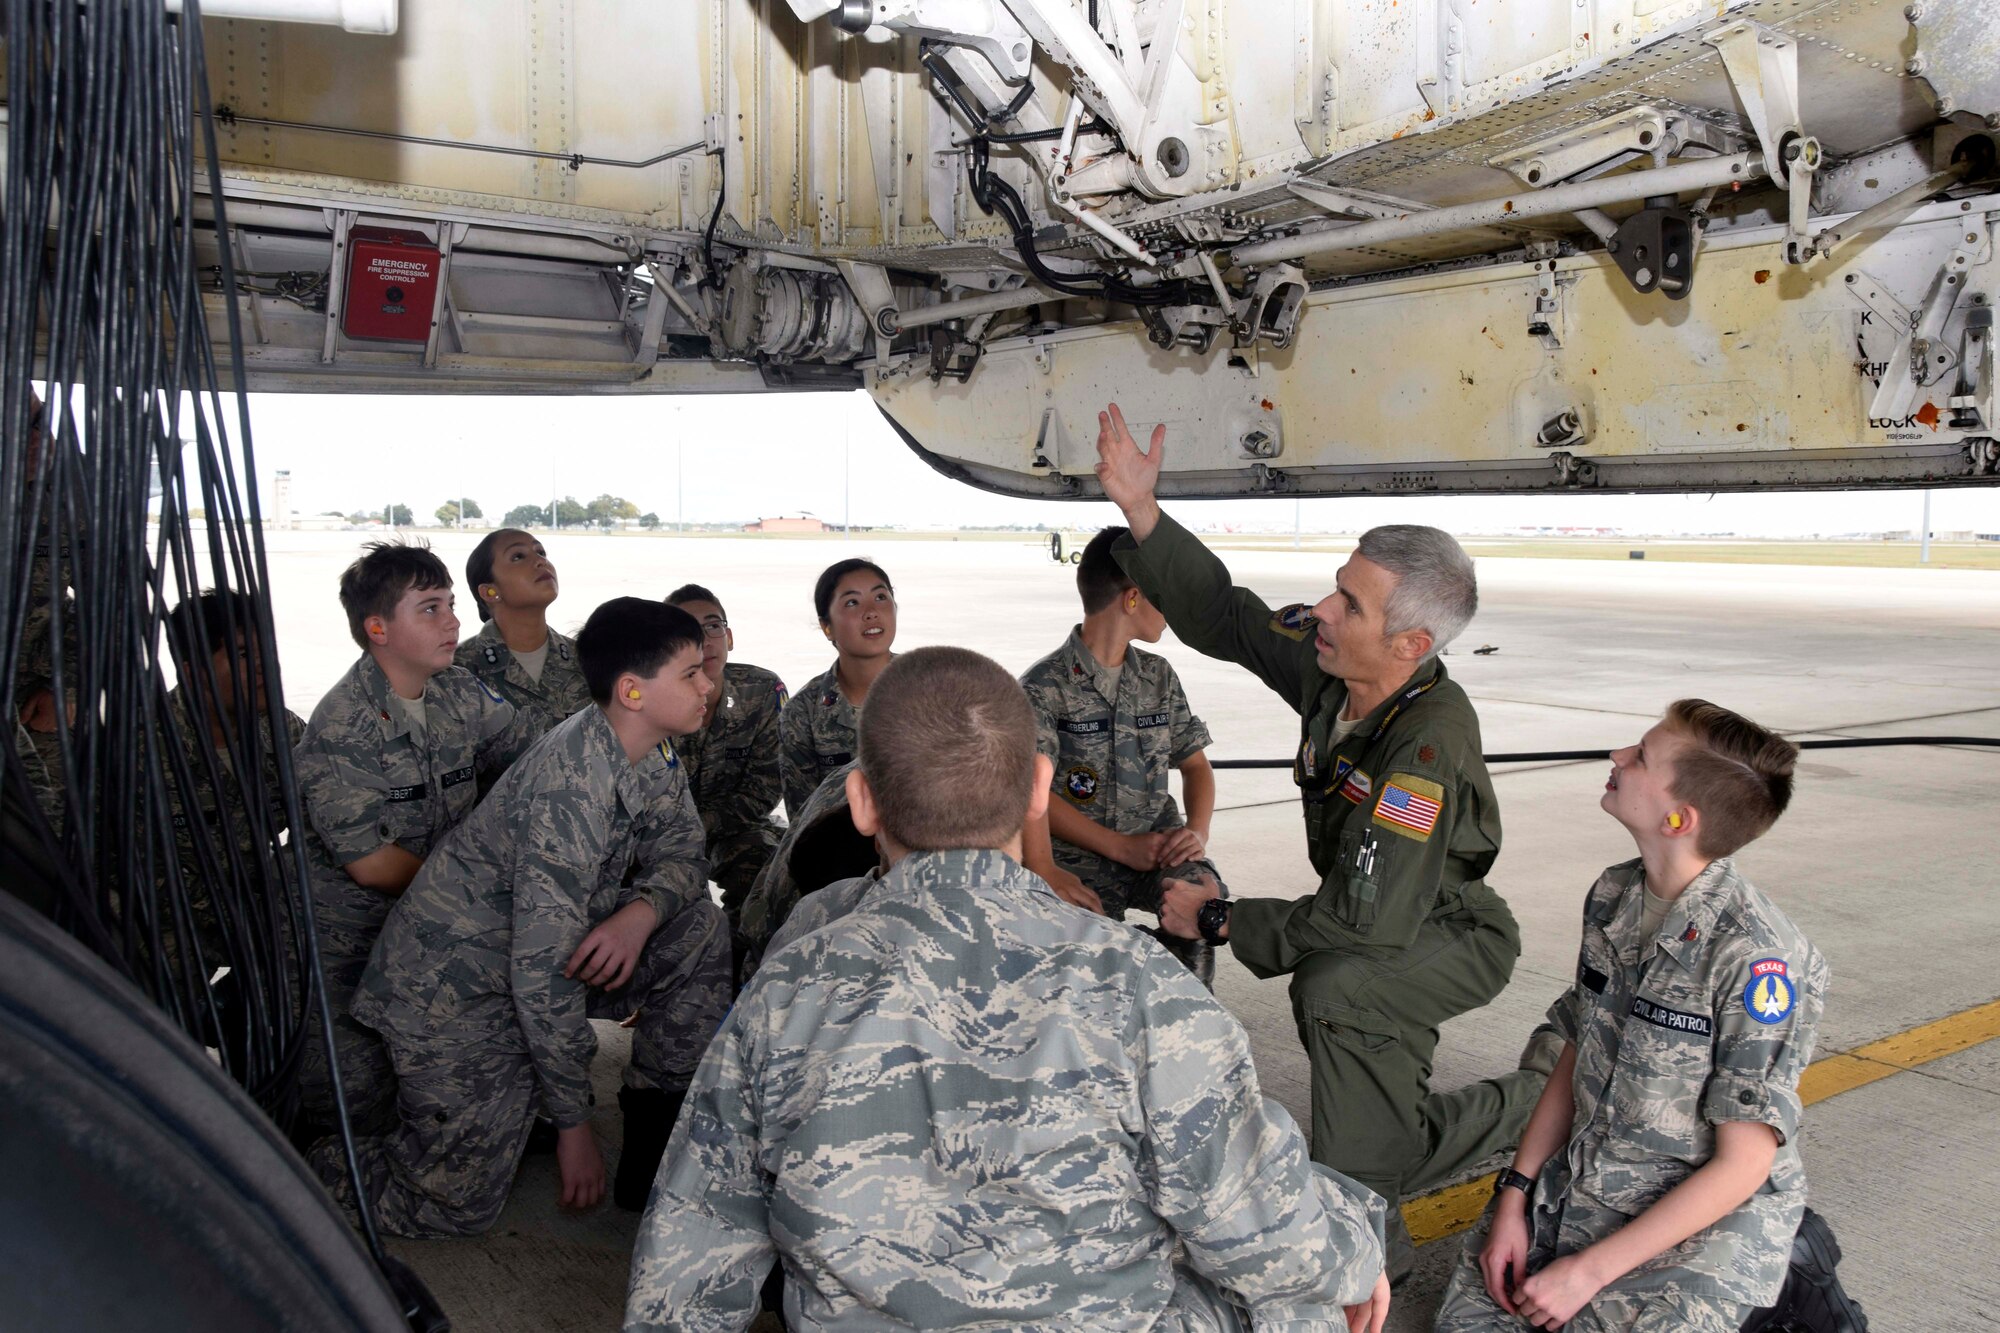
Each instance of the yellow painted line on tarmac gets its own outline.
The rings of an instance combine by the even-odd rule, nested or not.
[[[1801,1101],[1808,1106],[2000,1037],[2000,1000],[1996,1000],[1813,1062],[1800,1079]],[[1496,1176],[1488,1175],[1405,1201],[1403,1214],[1415,1244],[1422,1245],[1454,1235],[1470,1227],[1478,1219],[1492,1195]]]

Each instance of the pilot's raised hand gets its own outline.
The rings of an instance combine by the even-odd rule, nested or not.
[[[1164,424],[1154,427],[1148,451],[1142,453],[1131,435],[1118,405],[1113,403],[1099,415],[1100,431],[1097,443],[1100,460],[1094,469],[1107,498],[1119,506],[1135,541],[1143,543],[1157,523],[1160,513],[1155,494],[1161,467],[1166,430]]]

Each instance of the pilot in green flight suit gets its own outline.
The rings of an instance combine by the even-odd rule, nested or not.
[[[1518,928],[1506,904],[1482,879],[1500,849],[1500,820],[1471,703],[1434,655],[1469,622],[1477,602],[1471,561],[1449,534],[1408,525],[1373,529],[1336,577],[1336,590],[1316,606],[1273,610],[1249,590],[1233,586],[1223,563],[1160,509],[1154,496],[1165,429],[1155,430],[1150,454],[1138,451],[1115,407],[1101,420],[1099,477],[1132,529],[1116,550],[1123,567],[1189,647],[1247,667],[1299,712],[1303,724],[1293,774],[1302,791],[1309,858],[1322,880],[1317,892],[1297,900],[1213,897],[1201,885],[1172,885],[1161,912],[1168,931],[1227,943],[1258,977],[1290,974],[1294,1014],[1312,1066],[1312,1148],[1315,1159],[1371,1186],[1391,1203],[1389,1272],[1394,1280],[1415,1258],[1396,1206],[1406,1192],[1436,1184],[1518,1139],[1547,1071],[1522,1070],[1442,1095],[1427,1088],[1439,1027],[1446,1019],[1489,1003],[1506,984],[1519,951]]]

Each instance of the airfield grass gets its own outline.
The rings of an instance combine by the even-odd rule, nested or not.
[[[1463,543],[1473,557],[1567,560],[1628,560],[1639,550],[1647,561],[1838,567],[1923,568],[1919,543],[1912,541],[1740,541],[1690,538],[1566,539],[1505,539],[1469,537]],[[741,531],[721,530],[676,534],[664,526],[657,535],[728,538],[756,535],[761,539],[787,541],[865,540],[871,542],[925,541],[1008,542],[1046,547],[1049,534],[1006,530],[939,531],[860,529],[851,532],[745,534]],[[1356,537],[1350,534],[1303,534],[1297,549],[1289,538],[1267,534],[1223,534],[1203,534],[1208,544],[1219,549],[1247,551],[1352,550]],[[2000,542],[1932,542],[1928,568],[2000,570]],[[1080,550],[1089,532],[1064,532],[1064,551]],[[646,536],[655,534],[624,532],[614,536]]]

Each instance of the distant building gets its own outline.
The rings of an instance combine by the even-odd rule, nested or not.
[[[763,518],[745,525],[742,531],[756,533],[823,533],[831,530],[830,526],[816,516],[806,513]]]
[[[269,527],[279,530],[288,530],[294,525],[290,497],[290,478],[288,469],[275,472],[271,510],[266,521]]]

